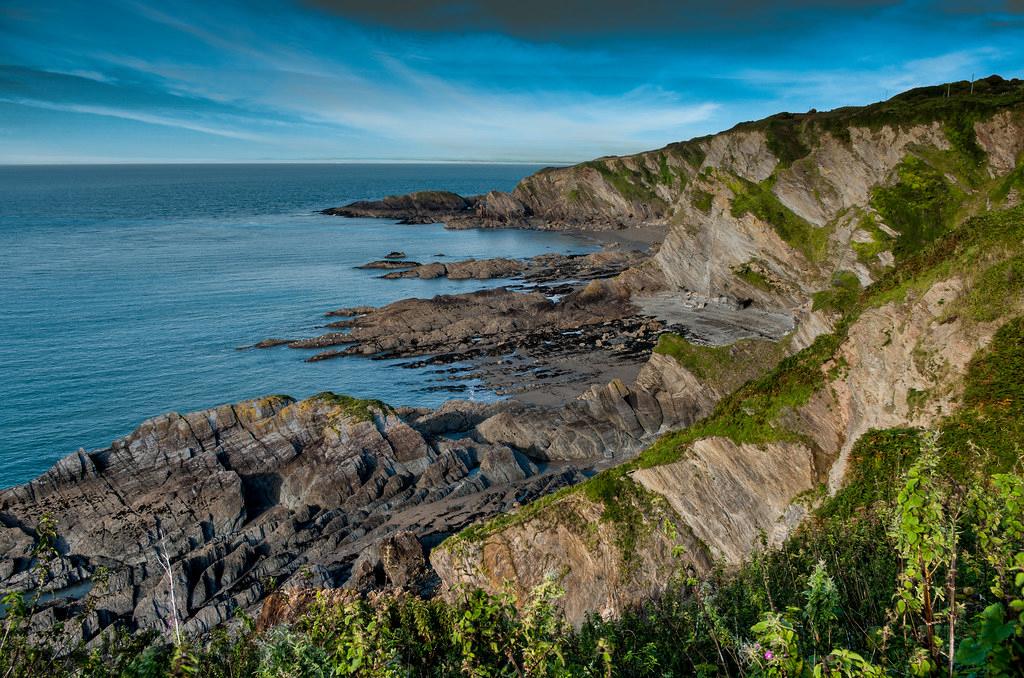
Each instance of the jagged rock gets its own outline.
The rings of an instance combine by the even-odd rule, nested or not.
[[[626,298],[589,297],[584,294],[571,294],[555,303],[541,293],[519,293],[500,288],[459,295],[442,295],[429,299],[406,299],[375,310],[345,323],[348,332],[336,332],[289,343],[291,348],[321,348],[339,345],[349,345],[340,355],[416,356],[467,350],[490,351],[497,345],[522,339],[529,333],[538,332],[547,337],[608,321],[630,317],[635,313]]]
[[[518,452],[507,447],[497,446],[489,448],[480,459],[480,471],[490,484],[510,484],[534,475],[538,472],[537,467],[526,457]]]
[[[423,538],[435,542],[462,526],[584,477],[575,469],[553,468],[542,472],[518,452],[465,436],[483,416],[502,406],[451,403],[437,413],[413,413],[412,426],[384,405],[326,395],[298,402],[280,395],[183,415],[172,413],[151,419],[106,449],[71,454],[31,483],[0,492],[0,587],[26,591],[34,586],[32,551],[37,523],[45,514],[55,518],[60,556],[53,564],[51,586],[61,591],[40,614],[80,607],[82,595],[91,595],[100,614],[85,627],[90,638],[114,622],[161,630],[176,615],[186,632],[200,632],[231,619],[236,608],[256,608],[272,586],[333,587],[347,583],[360,588],[379,581],[398,586],[414,586],[424,572]],[[101,566],[110,572],[106,588],[92,587],[92,576]],[[159,562],[166,557],[172,566],[168,576]]]
[[[475,206],[476,198],[466,198],[450,192],[440,191],[422,191],[406,195],[391,196],[375,201],[357,201],[342,207],[323,210],[324,214],[349,217],[393,218],[409,224],[433,223],[470,210]]]
[[[400,269],[414,269],[421,266],[420,262],[388,259],[371,262],[355,267],[361,269],[381,269],[385,270]]]
[[[408,531],[401,531],[372,544],[362,551],[353,564],[351,575],[346,583],[346,587],[364,591],[386,587],[408,588],[413,586],[423,577],[427,563],[423,548],[415,533]]]
[[[503,278],[512,276],[522,272],[525,267],[524,263],[510,259],[498,258],[494,259],[475,260],[473,259],[447,264],[437,262],[417,266],[404,271],[393,272],[385,275],[387,279],[417,277],[423,279],[430,279],[444,277],[454,280]]]
[[[273,592],[267,598],[256,621],[255,629],[257,633],[262,633],[278,625],[293,622],[301,617],[312,605],[318,601],[332,606],[354,601],[358,597],[356,593],[348,589],[326,589],[300,588],[296,587]]]
[[[431,565],[444,582],[498,591],[510,584],[519,601],[528,600],[534,588],[551,576],[572,595],[559,602],[568,619],[578,624],[591,612],[607,618],[620,614],[640,600],[645,600],[662,590],[666,582],[688,566],[704,571],[711,566],[712,561],[699,541],[683,529],[665,529],[675,519],[657,506],[649,507],[648,519],[660,527],[639,534],[629,556],[629,569],[623,567],[623,554],[616,529],[602,521],[603,506],[571,498],[560,503],[558,515],[544,522],[526,521],[477,540],[458,539],[432,551],[430,557]],[[456,588],[449,586],[442,591],[443,595],[456,595]]]
[[[374,311],[376,307],[368,306],[357,306],[355,307],[351,307],[341,308],[327,312],[325,315],[329,317],[349,317],[361,315]]]

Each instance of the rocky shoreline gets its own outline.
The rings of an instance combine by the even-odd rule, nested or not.
[[[404,358],[406,367],[438,366],[450,381],[481,380],[487,388],[516,399],[488,404],[453,401],[436,410],[402,408],[326,394],[298,402],[286,396],[275,396],[183,415],[174,412],[151,420],[104,450],[74,452],[33,482],[0,492],[0,579],[7,588],[30,590],[32,555],[39,516],[54,515],[61,536],[58,561],[54,566],[56,595],[38,616],[40,625],[77,612],[87,595],[94,610],[79,632],[87,642],[114,624],[160,629],[176,615],[188,632],[200,633],[232,620],[235,609],[253,609],[276,587],[293,585],[358,589],[398,585],[428,594],[438,585],[426,558],[431,547],[466,526],[582,480],[635,451],[662,429],[698,417],[715,397],[664,392],[658,377],[642,374],[658,338],[669,326],[635,305],[621,276],[646,265],[652,253],[612,245],[588,255],[544,255],[525,260],[495,259],[419,264],[394,251],[367,267],[388,271],[383,277],[508,279],[507,286],[427,299],[407,299],[379,308],[365,306],[330,310],[324,335],[294,339],[266,339],[249,348],[315,350],[309,361],[337,358]],[[100,569],[108,574],[100,591],[94,577]],[[166,557],[173,565],[169,578],[159,564]]]

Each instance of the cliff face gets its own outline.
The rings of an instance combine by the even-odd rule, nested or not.
[[[579,622],[579,610],[614,612],[646,598],[668,570],[705,570],[713,560],[736,565],[762,542],[778,545],[801,520],[816,493],[841,486],[852,446],[869,429],[899,426],[931,427],[957,407],[966,365],[1003,322],[1024,310],[1019,283],[990,311],[981,307],[994,280],[1013,280],[1024,217],[1017,209],[997,223],[1013,222],[1010,237],[983,219],[956,226],[969,215],[1020,203],[1024,118],[1019,85],[1004,107],[933,119],[897,108],[907,102],[919,106],[914,92],[883,110],[866,109],[788,117],[743,126],[712,138],[695,141],[700,160],[658,214],[672,225],[652,264],[623,274],[617,281],[639,294],[692,306],[721,297],[793,312],[803,322],[770,352],[756,352],[744,344],[708,349],[663,341],[634,386],[654,396],[668,428],[687,427],[666,435],[629,462],[516,517],[471,530],[433,550],[430,560],[448,587],[465,582],[494,590],[497,571],[512,577],[517,591],[530,591],[544,574],[568,573],[566,610]],[[571,554],[580,537],[563,515],[600,516],[599,560],[558,557],[560,541]],[[661,541],[655,527],[667,521],[690,540],[686,545]],[[624,523],[648,541],[616,539]],[[630,569],[637,542],[647,568],[648,572]],[[539,557],[529,545],[554,542]],[[740,386],[790,355],[765,377]],[[739,383],[723,382],[723,374],[743,375]],[[873,115],[887,115],[893,124],[878,124]],[[646,496],[646,503],[616,498]]]
[[[957,83],[947,100],[944,87],[920,88],[868,107],[779,115],[717,134],[630,156],[602,158],[571,167],[546,169],[524,179],[510,194],[495,192],[469,199],[452,210],[452,194],[430,193],[355,204],[329,212],[354,215],[393,216],[420,221],[425,213],[453,228],[502,227],[602,230],[657,222],[670,228],[653,262],[623,275],[622,283],[638,294],[685,292],[700,300],[727,298],[770,308],[794,309],[830,282],[837,271],[851,271],[866,285],[893,262],[892,247],[899,245],[900,226],[879,215],[877,188],[891,183],[909,156],[969,198],[974,180],[963,164],[983,163],[988,178],[1011,174],[1024,145],[1024,84],[995,77],[976,82],[973,94],[967,94],[968,83]],[[437,204],[427,211],[420,197],[438,195]],[[393,207],[412,200],[417,208],[407,213]],[[1019,200],[1019,189],[1012,189],[1000,202]],[[983,200],[969,205],[968,211],[990,206]]]
[[[869,295],[850,323],[829,334],[727,397],[707,419],[666,435],[629,462],[504,519],[468,530],[436,547],[429,558],[448,588],[465,583],[496,591],[501,578],[511,578],[517,591],[530,592],[547,574],[565,577],[567,615],[577,623],[583,611],[614,613],[644,600],[669,581],[664,572],[707,572],[713,562],[737,565],[765,540],[769,546],[780,544],[805,516],[815,497],[842,484],[851,447],[868,430],[902,426],[932,427],[957,408],[969,359],[985,346],[1003,322],[1024,312],[1024,289],[1017,281],[994,310],[985,303],[995,280],[1006,280],[1007,271],[1021,261],[1024,211],[1009,213],[1015,235],[990,245],[967,247],[959,258],[916,273],[911,280]],[[580,542],[589,543],[600,558],[577,557]],[[661,526],[671,525],[672,540]]]

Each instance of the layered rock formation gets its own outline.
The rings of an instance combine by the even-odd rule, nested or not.
[[[1003,300],[999,312],[979,311],[970,291],[986,276],[997,275],[1021,256],[1020,241],[1009,247],[997,247],[952,276],[942,263],[896,295],[878,293],[878,306],[869,305],[847,329],[828,335],[765,378],[740,389],[704,423],[665,436],[631,463],[490,526],[475,527],[435,548],[429,558],[447,587],[478,586],[495,592],[506,577],[524,597],[548,575],[560,575],[567,584],[565,608],[571,620],[580,622],[587,610],[615,614],[649,597],[668,581],[665,572],[707,573],[713,562],[736,566],[763,544],[778,546],[803,519],[816,494],[841,486],[851,448],[870,429],[910,426],[929,428],[956,409],[969,360],[988,344],[1001,323],[1024,312],[1024,297],[1017,293]],[[711,411],[715,375],[705,375],[704,386],[694,386],[689,410],[698,417]],[[701,383],[692,370],[676,364],[670,367],[681,375],[673,383]],[[580,542],[602,556],[599,560],[577,557]],[[756,372],[747,356],[740,362]],[[1024,223],[1024,212],[1014,217]]]
[[[556,282],[568,280],[581,281],[613,277],[632,267],[640,265],[648,258],[646,254],[637,250],[625,251],[612,249],[583,255],[544,254],[524,260],[501,258],[447,262],[436,262],[411,266],[406,270],[392,272],[382,276],[387,279],[406,278],[429,279],[443,277],[454,280],[507,278],[519,277],[528,282],[539,283]]]
[[[35,481],[0,493],[0,575],[4,588],[32,588],[36,528],[45,515],[56,520],[58,560],[50,564],[59,603],[46,614],[68,614],[82,594],[92,596],[95,606],[84,632],[89,637],[118,620],[162,630],[176,615],[186,631],[204,631],[231,618],[234,610],[254,606],[273,588],[288,584],[365,588],[383,585],[418,586],[427,580],[423,548],[463,525],[581,479],[579,468],[562,465],[537,466],[517,451],[465,435],[491,411],[485,406],[454,403],[437,413],[396,412],[381,404],[325,394],[299,403],[281,395],[184,415],[168,414],[149,421],[107,449],[71,454]],[[169,575],[160,562],[170,562]]]
[[[326,209],[322,213],[335,216],[383,218],[393,218],[409,224],[435,223],[440,220],[468,211],[475,205],[475,199],[468,199],[450,192],[438,191],[423,191],[401,196],[390,196],[378,201],[358,201],[342,207]]]

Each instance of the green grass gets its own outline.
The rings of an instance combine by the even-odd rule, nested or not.
[[[622,473],[600,473],[582,484],[581,491],[586,498],[592,502],[603,506],[602,521],[612,524],[615,531],[615,541],[624,565],[629,568],[634,562],[638,546],[654,527],[651,518],[655,511],[656,496]]]
[[[1024,161],[1020,161],[1014,170],[1001,180],[991,192],[991,198],[998,203],[1004,203],[1012,190],[1016,190],[1023,200],[1024,198]]]
[[[819,310],[840,313],[845,313],[853,309],[860,297],[861,285],[857,276],[849,271],[837,271],[833,276],[830,289],[817,292],[813,296],[813,310]]]
[[[779,201],[771,189],[771,179],[759,184],[737,177],[728,184],[734,195],[731,210],[732,215],[737,218],[749,213],[773,227],[782,240],[799,251],[812,263],[820,262],[826,257],[830,230],[826,228],[818,228],[793,212]]]
[[[694,169],[698,169],[703,163],[707,155],[701,147],[701,142],[710,137],[699,137],[687,141],[672,143],[665,147],[664,151],[674,156],[682,159]]]
[[[979,321],[991,321],[1003,316],[1020,303],[1024,294],[1024,256],[1019,254],[986,269],[976,278],[967,299],[967,306],[972,318]]]
[[[893,248],[896,258],[904,258],[937,238],[951,228],[964,197],[960,190],[950,184],[943,174],[916,156],[908,156],[897,168],[897,180],[892,186],[879,186],[872,191],[871,204],[880,214],[888,226],[899,233]]]
[[[851,247],[857,255],[858,261],[872,269],[877,268],[880,264],[878,255],[892,248],[893,239],[878,226],[876,216],[872,213],[864,213],[857,227],[871,235],[871,240],[866,242],[851,242]]]
[[[725,437],[739,444],[803,440],[803,436],[779,424],[779,418],[784,412],[805,404],[813,393],[825,384],[825,376],[822,367],[832,356],[845,337],[845,324],[841,323],[836,333],[822,335],[809,347],[782,360],[764,375],[749,381],[719,402],[711,416],[686,428],[665,434],[631,461],[621,467],[627,469],[648,468],[678,461],[692,442],[706,437]]]
[[[621,160],[615,159],[590,161],[582,165],[594,169],[625,199],[630,202],[644,204],[658,212],[665,208],[665,202],[655,192],[653,186],[657,184],[656,177],[647,170],[646,165],[641,165],[641,170],[630,170]]]
[[[669,165],[668,156],[664,151],[657,154],[659,171],[656,178],[659,183],[670,188],[675,188],[678,181],[678,188],[681,189],[686,185],[688,178],[685,172],[681,172]]]
[[[973,358],[968,368],[963,397],[963,407],[942,425],[942,444],[950,453],[949,462],[953,471],[964,472],[980,464],[992,472],[1008,472],[1024,463],[1024,317],[1016,317],[1003,325],[996,333],[990,345]]]
[[[934,242],[914,253],[887,272],[871,287],[865,303],[874,306],[904,299],[909,291],[923,291],[937,281],[961,271],[968,275],[979,272],[979,265],[987,261],[991,263],[992,257],[1007,258],[1020,249],[1024,233],[1024,206],[1012,209],[989,212],[971,218]]]
[[[460,539],[469,542],[481,542],[491,535],[512,527],[528,522],[544,512],[547,507],[557,503],[569,494],[574,488],[566,487],[542,497],[513,511],[501,514],[489,520],[474,524],[467,527],[458,533],[449,537],[443,542],[451,546]]]
[[[764,128],[768,148],[779,161],[779,167],[784,168],[789,166],[794,162],[810,154],[810,148],[802,141],[802,125],[799,118],[788,112],[767,118]]]
[[[851,449],[846,482],[833,498],[824,504],[818,512],[818,516],[830,518],[850,518],[859,511],[878,502],[891,502],[894,498],[902,475],[921,451],[921,430],[912,428],[892,428],[883,430],[872,430],[862,435]]]
[[[712,207],[713,195],[710,193],[696,188],[692,193],[692,203],[694,207],[705,214],[709,214]]]
[[[802,124],[805,137],[810,136],[813,128],[817,133],[828,132],[839,139],[850,142],[850,127],[877,129],[887,126],[902,128],[942,121],[946,136],[957,151],[975,159],[984,158],[974,136],[973,125],[975,121],[986,119],[998,111],[1024,104],[1024,83],[1020,80],[1005,80],[996,76],[975,81],[972,94],[970,82],[962,81],[941,85],[914,89],[895,96],[888,100],[862,107],[847,107],[825,112],[812,112],[801,114],[791,114],[791,124]],[[763,121],[744,123],[738,127],[763,128],[770,124],[770,118]]]
[[[746,339],[722,346],[711,346],[695,344],[676,334],[670,333],[662,333],[653,352],[671,357],[701,380],[717,388],[728,388],[731,382],[733,388],[740,384],[735,382],[738,377],[743,382],[751,372],[770,362],[780,360],[783,350],[779,343],[761,339]]]
[[[753,267],[753,262],[746,262],[739,266],[735,267],[732,271],[736,277],[757,288],[769,292],[776,291],[776,286],[760,271]]]
[[[344,416],[359,421],[372,421],[374,417],[374,410],[386,414],[394,411],[389,405],[379,400],[360,399],[346,395],[329,392],[321,392],[308,400],[322,402],[340,409],[340,413]]]
[[[443,541],[445,548],[457,553],[466,544],[481,544],[490,536],[534,520],[543,520],[558,524],[585,527],[585,523],[571,503],[572,497],[583,495],[590,502],[603,507],[601,520],[611,525],[615,532],[615,542],[625,566],[632,566],[638,546],[654,527],[649,519],[655,512],[655,503],[660,499],[633,481],[620,469],[616,468],[596,475],[577,486],[563,488],[516,510],[468,527]]]

